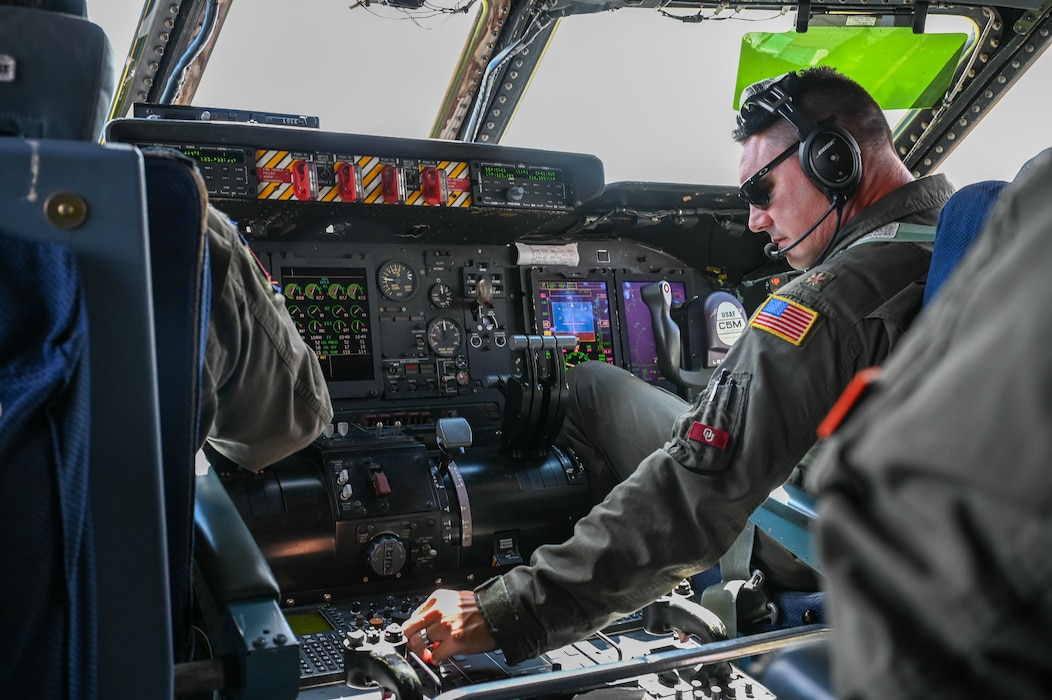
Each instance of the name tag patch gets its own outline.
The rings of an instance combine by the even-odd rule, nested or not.
[[[688,438],[694,441],[709,445],[721,450],[726,449],[729,442],[730,436],[726,431],[698,422],[694,422],[688,434]]]
[[[771,295],[750,321],[750,326],[769,332],[798,346],[799,347],[819,316],[816,312],[793,301],[776,295]]]

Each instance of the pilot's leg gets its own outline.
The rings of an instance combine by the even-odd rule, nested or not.
[[[615,485],[629,476],[643,459],[669,440],[675,419],[688,406],[683,399],[663,389],[644,382],[625,370],[602,362],[584,362],[568,372],[570,394],[562,432],[558,442],[571,448],[581,460],[588,475],[590,488],[596,502],[602,500]]]

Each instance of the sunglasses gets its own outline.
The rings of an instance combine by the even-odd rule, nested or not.
[[[771,189],[762,183],[762,179],[781,163],[798,150],[799,144],[794,143],[741,184],[738,195],[748,204],[758,209],[765,209],[769,206],[771,197]]]

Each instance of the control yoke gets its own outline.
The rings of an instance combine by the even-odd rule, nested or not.
[[[684,596],[674,592],[664,596],[641,610],[644,631],[654,635],[664,635],[676,630],[689,635],[693,635],[704,645],[727,639],[726,627],[720,618],[713,612]],[[731,667],[725,660],[707,667],[707,672],[718,679],[720,683],[726,685],[731,673]]]
[[[671,312],[672,296],[671,287],[665,279],[641,288],[641,296],[650,312],[658,364],[663,375],[678,386],[686,388],[696,388],[706,386],[710,374],[705,372],[683,369],[682,352],[683,345],[680,328],[672,318]]]

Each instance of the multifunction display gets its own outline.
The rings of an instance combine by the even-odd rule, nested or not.
[[[242,197],[254,195],[256,184],[254,170],[250,165],[249,155],[245,149],[236,148],[186,145],[182,145],[177,148],[182,154],[196,161],[210,195],[224,197],[237,196]]]
[[[328,268],[286,267],[281,269],[281,280],[287,308],[302,337],[317,355],[327,380],[333,381],[373,380],[373,365],[366,268]]]
[[[610,301],[607,282],[603,280],[556,280],[542,279],[537,281],[536,307],[538,331],[544,335],[574,335],[578,341],[573,350],[567,353],[566,365],[575,365],[585,361],[601,361],[613,364],[617,361],[614,355],[614,331],[612,327]]]

